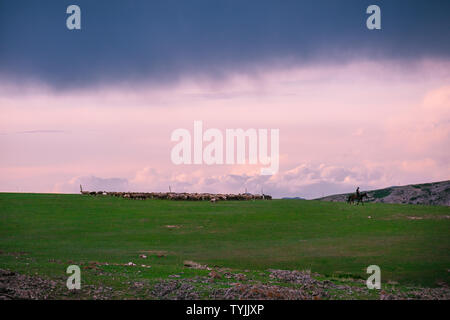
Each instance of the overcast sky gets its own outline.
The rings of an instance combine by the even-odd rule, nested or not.
[[[173,191],[251,192],[263,191],[278,196],[298,196],[310,198],[362,188],[373,188],[450,179],[450,40],[449,1],[252,1],[196,1],[36,1],[0,0],[0,149],[0,191],[77,192],[80,183],[91,189],[166,191],[171,184]],[[259,165],[174,165],[170,159],[172,131],[178,128],[193,130],[193,120],[202,120],[205,128],[232,129],[237,128],[280,129],[280,172],[272,176],[259,176]],[[367,30],[365,8],[376,3],[381,9],[381,30]],[[75,3],[81,7],[81,30],[67,30],[66,7]]]

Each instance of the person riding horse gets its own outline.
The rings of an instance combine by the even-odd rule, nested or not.
[[[364,197],[368,198],[368,196],[366,192],[360,193],[359,188],[360,187],[358,187],[355,194],[350,194],[347,199],[347,202],[350,203],[354,203],[355,199],[357,202],[357,206],[360,202],[362,205],[364,204],[363,199]]]

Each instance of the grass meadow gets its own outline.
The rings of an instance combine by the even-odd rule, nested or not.
[[[126,285],[131,281],[144,280],[150,283],[166,279],[176,273],[182,278],[207,275],[209,271],[184,267],[184,261],[189,260],[213,267],[237,270],[264,282],[264,273],[269,269],[308,270],[330,279],[367,279],[366,268],[374,264],[381,267],[382,283],[397,283],[401,286],[415,286],[434,287],[439,283],[450,283],[450,207],[371,203],[361,206],[327,202],[298,200],[197,202],[161,200],[133,200],[103,196],[92,196],[53,194],[35,194],[1,193],[0,198],[0,268],[31,275],[37,275],[52,279],[66,279],[66,267],[71,264],[86,266],[93,262],[101,264],[100,271],[82,267],[83,283],[107,285],[121,289],[126,296]],[[130,262],[136,264],[135,269],[123,265]],[[152,267],[143,269],[142,264]]]

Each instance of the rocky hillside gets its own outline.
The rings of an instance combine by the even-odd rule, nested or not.
[[[450,180],[446,181],[402,186],[395,186],[382,189],[373,190],[369,191],[365,190],[361,190],[361,192],[367,192],[369,197],[368,202],[395,203],[417,204],[436,205],[441,205],[450,206]],[[349,193],[345,194],[333,195],[317,199],[318,200],[337,202],[342,202],[346,200]]]

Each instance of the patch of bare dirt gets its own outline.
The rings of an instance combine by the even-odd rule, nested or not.
[[[189,260],[186,260],[183,262],[184,266],[195,269],[208,270],[212,270],[207,265],[203,265],[193,261]]]
[[[23,275],[10,271],[0,269],[0,300],[28,299],[49,299],[57,286],[56,281],[47,280],[34,276],[29,276]]]
[[[151,294],[159,299],[163,299],[166,300],[170,299],[177,300],[195,300],[200,298],[198,293],[194,286],[188,281],[184,280],[172,280],[168,281],[165,281],[155,284],[152,289]]]
[[[397,214],[395,215],[390,217],[386,217],[376,218],[379,220],[398,220],[402,219],[413,220],[443,220],[450,219],[450,215],[428,215],[414,216],[410,216],[401,214]]]
[[[381,291],[380,296],[380,300],[450,300],[450,289],[447,287],[439,287],[437,288],[415,288],[406,292],[389,292]]]
[[[437,220],[450,219],[450,216],[448,215],[426,215],[422,216],[407,216],[408,219],[413,220],[417,220],[430,219]]]
[[[141,250],[140,253],[146,253],[152,255],[156,255],[158,257],[166,257],[169,253],[168,251],[162,250]]]
[[[219,299],[244,300],[256,299],[261,300],[293,300],[348,299],[357,299],[361,297],[368,297],[369,290],[361,283],[365,280],[355,280],[346,284],[338,284],[328,280],[319,280],[313,277],[317,275],[305,271],[268,269],[270,280],[264,283],[248,279],[246,275],[223,269],[212,270],[208,276],[198,276],[190,278],[171,277],[171,279],[152,284],[146,281],[130,283],[123,291],[104,286],[82,285],[81,290],[68,290],[65,285],[65,278],[50,280],[35,276],[28,276],[5,270],[0,270],[0,300],[23,299],[93,299],[104,300],[129,298],[134,299],[162,299],[166,300]],[[393,289],[377,291],[375,298],[385,300],[404,300],[408,299],[419,300],[450,300],[450,289],[445,283],[436,288],[410,288],[404,292]],[[231,283],[226,279],[234,279],[235,282]],[[357,282],[361,282],[358,287]]]
[[[246,300],[301,300],[322,299],[325,297],[320,293],[315,292],[311,293],[302,289],[296,289],[285,287],[272,285],[258,284],[244,284],[238,283],[227,289],[217,289],[212,293],[211,298],[216,299]]]

